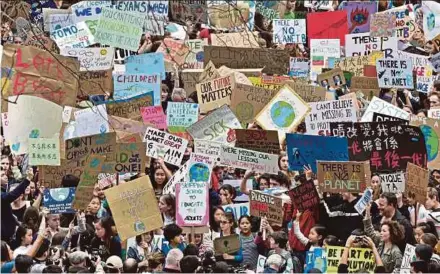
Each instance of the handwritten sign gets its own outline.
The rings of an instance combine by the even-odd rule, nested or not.
[[[107,112],[109,115],[127,118],[134,120],[141,121],[142,119],[140,108],[144,107],[153,106],[154,96],[152,92],[148,92],[150,93],[143,94],[133,97],[126,99],[116,100],[106,102],[107,108]]]
[[[192,152],[190,158],[187,163],[188,169],[185,180],[187,182],[204,182],[210,185],[212,169],[214,166],[215,160],[213,156]]]
[[[273,37],[274,43],[283,44],[302,43],[306,43],[306,19],[274,19],[273,22],[274,28]]]
[[[421,130],[424,136],[425,141],[428,160],[428,165],[426,166],[430,169],[440,169],[440,156],[438,152],[440,131],[439,121],[429,118],[425,118],[412,115],[410,125],[414,126],[418,126]]]
[[[188,144],[188,140],[182,138],[159,130],[154,128],[149,127],[146,132],[144,136],[144,142],[147,142],[147,148],[146,152],[148,157],[156,158],[163,157],[164,161],[169,163],[175,165],[179,166],[183,158],[186,148]]]
[[[410,118],[410,114],[395,106],[377,97],[373,97],[364,114],[362,117],[361,122],[369,122],[373,121],[372,119],[375,112],[377,113],[384,114],[398,118],[404,119],[405,120],[409,120]]]
[[[113,215],[118,233],[122,241],[127,239],[162,227],[163,225],[162,216],[159,210],[156,198],[148,176],[145,176],[121,185],[105,190],[104,193],[106,197]]]
[[[146,143],[120,143],[116,145],[116,160],[115,171],[118,173],[145,173],[145,163],[147,162],[147,158],[145,153],[146,149]]]
[[[238,221],[240,217],[246,215],[246,216],[250,216],[250,206],[249,202],[245,203],[231,204],[223,206],[222,206],[226,214],[227,213],[232,213],[234,217],[235,221]]]
[[[167,108],[167,119],[168,131],[171,133],[185,132],[186,128],[187,128],[193,124],[198,121],[198,114],[199,104],[189,103],[169,102]]]
[[[377,3],[373,2],[359,2],[356,1],[352,2],[344,2],[341,8],[347,11],[348,21],[348,33],[359,33],[366,32],[370,31],[370,20],[371,16],[377,12]]]
[[[415,196],[415,200],[421,204],[425,204],[426,196],[426,190],[428,186],[429,178],[429,174],[428,170],[420,167],[411,163],[407,163],[406,173],[407,179],[405,191],[406,197],[410,192]]]
[[[270,154],[244,149],[225,146],[222,146],[220,157],[220,164],[236,168],[239,168],[249,170],[254,170],[257,172],[266,173],[277,174],[279,170],[278,163],[278,156],[274,154]]]
[[[356,272],[360,270],[366,270],[370,273],[374,273],[376,266],[374,253],[371,249],[363,248],[350,248],[348,260],[349,272]],[[336,273],[345,247],[333,246],[326,246],[327,256],[327,273]]]
[[[167,118],[165,114],[161,105],[159,106],[141,107],[141,112],[142,118],[145,123],[149,123],[153,125],[157,128],[159,129],[163,129],[167,128],[167,122],[166,120]]]
[[[311,269],[319,269],[321,273],[327,273],[326,268],[327,270],[327,264],[326,257],[325,248],[319,247],[315,247],[314,249],[306,252],[306,256],[305,267],[304,272],[309,273]]]
[[[224,77],[214,79],[210,81],[201,83],[196,85],[198,100],[200,105],[200,109],[201,113],[206,113],[211,110],[215,109],[225,104],[230,105],[232,92],[235,86],[235,78],[232,74]]]
[[[394,8],[389,9],[383,12],[391,15],[395,17],[394,33],[397,38],[402,41],[407,41],[411,37],[417,26],[414,20],[415,16],[414,15],[414,8],[412,4],[404,5]]]
[[[60,166],[60,141],[58,137],[54,138],[29,138],[29,165],[43,165]]]
[[[394,31],[395,33],[394,27],[396,23],[396,17],[393,15],[389,13],[375,13],[371,15],[370,26],[370,35],[373,37],[390,37],[394,36]]]
[[[440,109],[438,108],[432,108],[428,110],[428,117],[431,118],[436,119],[440,119]]]
[[[310,180],[304,183],[303,183],[289,191],[289,195],[294,203],[296,208],[297,208],[302,212],[303,212],[307,209],[313,209],[320,204],[320,199],[313,181],[311,180]]]
[[[240,129],[235,129],[236,139],[236,144],[235,142],[236,147],[239,147],[251,150],[272,154],[279,154],[280,150],[280,145],[278,135],[279,134],[275,131]]]
[[[181,166],[173,175],[169,180],[167,184],[164,186],[163,190],[163,194],[171,194],[175,195],[176,191],[176,188],[177,184],[184,182],[188,168],[187,162],[181,165]]]
[[[165,72],[164,53],[146,53],[148,54],[133,55],[129,56],[125,59],[126,73],[143,73],[151,75],[156,73],[160,73],[163,81],[165,78]]]
[[[381,187],[382,191],[386,192],[395,193],[404,193],[405,189],[405,177],[404,172],[400,171],[400,172],[385,174],[379,174],[380,179],[381,183]]]
[[[412,71],[412,61],[410,60],[389,58],[387,59],[378,59],[376,64],[377,70],[377,75],[380,88],[403,88],[414,89],[414,85]]]
[[[115,52],[114,48],[108,47],[110,48],[86,48],[82,49],[78,48],[62,48],[60,54],[64,56],[77,57],[80,63],[80,71],[97,71],[111,69],[113,66],[113,60]]]
[[[45,189],[43,195],[43,206],[48,209],[51,214],[73,213],[76,211],[72,207],[72,203],[75,196],[75,188],[63,188]]]
[[[285,81],[285,85],[286,84],[292,88],[305,102],[316,102],[325,101],[326,99],[326,89],[320,86],[316,86],[307,84],[300,83],[288,80],[289,81]]]
[[[205,44],[205,41],[200,39],[191,39],[185,41],[185,45],[188,49],[189,51],[185,57],[184,62],[182,68],[185,69],[203,69],[203,58],[204,60],[203,53],[203,46],[207,44],[207,40]]]
[[[193,22],[200,22],[207,23],[206,2],[195,2],[191,0],[170,0],[170,9],[172,17],[175,21],[184,23],[190,20]]]
[[[109,132],[110,130],[108,120],[108,116],[106,110],[106,105],[99,105],[80,110],[74,112],[75,122],[75,128],[74,137],[80,137],[92,135]]]
[[[209,207],[205,206],[209,203],[209,196],[208,183],[204,182],[185,182],[176,185],[176,224],[180,226],[206,226],[209,221]]]
[[[380,94],[380,89],[378,83],[377,77],[369,77],[357,76],[353,76],[351,79],[351,90],[358,92],[360,92],[364,95],[365,95],[367,100],[371,101],[375,95],[377,98]]]
[[[309,59],[300,57],[290,57],[290,62],[289,71],[288,75],[294,77],[308,77],[310,69],[310,63]]]
[[[76,162],[74,161],[61,160],[61,166],[39,166],[40,173],[39,174],[40,178],[39,179],[42,185],[43,185],[47,188],[57,188],[61,187],[61,183],[64,176],[70,174],[80,178],[83,172],[83,166],[78,167]]]
[[[107,70],[99,71],[83,71],[79,73],[79,93],[81,96],[96,95],[102,95],[106,93],[110,94],[113,93],[112,68]]]
[[[310,52],[311,70],[310,72],[311,80],[316,80],[317,75],[321,73],[322,69],[329,66],[330,59],[336,59],[340,58],[341,54],[340,49],[340,39],[311,39],[310,42],[311,46],[310,47]]]
[[[153,93],[153,98],[160,98],[160,90],[161,80],[159,74],[151,74],[153,75],[141,74],[142,73],[136,74],[125,73],[123,74],[118,74],[113,76],[114,90],[113,96],[114,100],[119,100],[131,98],[151,92]]]
[[[89,46],[95,44],[95,39],[90,30],[85,22],[79,22],[79,23],[54,30],[50,35],[51,37],[56,43],[60,49],[65,48],[84,48]]]
[[[251,216],[260,217],[266,217],[269,223],[281,226],[283,221],[283,214],[282,199],[278,197],[262,193],[262,192],[252,190],[250,193],[250,212]]]
[[[250,32],[244,31],[245,32],[231,33],[212,33],[211,38],[213,46],[232,47],[247,48],[258,48],[260,47],[257,40],[258,34],[254,32]]]
[[[355,162],[324,162],[317,160],[318,176],[320,184],[320,190],[327,192],[337,193],[344,192],[348,192],[357,193],[362,192],[367,188],[366,170],[368,170],[365,163]]]
[[[402,263],[400,269],[401,273],[410,273],[411,267],[411,262],[416,261],[417,259],[415,252],[416,247],[412,245],[407,243],[405,249],[402,260]]]
[[[318,75],[317,78],[318,83],[323,87],[327,88],[331,87],[335,88],[345,84],[346,83],[344,75],[341,69],[337,68],[338,69],[333,69],[324,73]]]
[[[360,33],[358,34],[348,34],[345,36],[346,44],[346,56],[361,56],[370,55],[374,51],[380,51],[384,52],[384,58],[395,58],[397,54],[397,37],[371,37],[369,33]]]
[[[195,153],[207,155],[215,159],[216,164],[217,166],[221,152],[222,143],[204,140],[196,140],[198,139],[194,140],[194,151]]]

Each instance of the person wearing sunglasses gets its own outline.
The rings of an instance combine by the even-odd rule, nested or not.
[[[227,213],[221,218],[220,223],[220,237],[224,237],[236,234],[235,230],[237,226],[234,219],[234,215],[231,213]],[[216,260],[219,261],[224,261],[229,264],[227,265],[238,266],[243,260],[243,252],[242,247],[240,241],[240,247],[239,251],[234,253],[235,254],[228,254],[226,253],[222,255],[218,256],[216,256]]]

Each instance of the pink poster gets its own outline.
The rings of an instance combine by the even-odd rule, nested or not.
[[[206,226],[209,222],[209,207],[207,206],[209,203],[209,195],[208,182],[183,182],[176,185],[176,224],[179,226],[184,226],[188,227],[195,226]],[[197,170],[190,170],[187,172],[197,172],[202,173],[207,171],[203,168],[198,169],[196,165],[192,165]],[[204,176],[202,174],[198,176]]]
[[[167,125],[166,116],[163,110],[162,106],[152,106],[148,107],[141,107],[141,113],[144,123],[152,124],[155,128],[160,129],[166,129]]]

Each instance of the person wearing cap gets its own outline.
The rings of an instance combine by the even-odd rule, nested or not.
[[[165,262],[164,272],[167,273],[179,273],[181,272],[180,267],[180,261],[183,257],[183,253],[180,249],[174,248],[169,251],[166,257]]]
[[[113,255],[108,258],[106,262],[105,272],[108,273],[121,273],[123,267],[123,263],[121,258],[117,256]]]

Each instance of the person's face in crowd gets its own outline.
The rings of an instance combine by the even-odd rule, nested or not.
[[[219,193],[221,200],[222,205],[226,205],[231,203],[231,199],[232,195],[230,194],[228,190],[222,189],[221,189]]]
[[[243,218],[240,223],[239,226],[242,233],[246,235],[250,233],[251,233],[251,224],[247,218]]]
[[[384,242],[390,241],[390,235],[389,226],[387,225],[382,225],[380,233],[381,239]]]
[[[48,226],[53,230],[58,230],[58,229],[60,225],[60,216],[57,214],[52,214],[48,216],[47,221]]]
[[[30,194],[33,195],[34,195],[36,191],[36,187],[35,183],[31,181],[29,185],[30,190]]]
[[[280,187],[280,183],[277,181],[271,178],[270,177],[270,182],[269,184],[270,188],[279,187]]]
[[[234,174],[235,168],[231,167],[227,167],[226,170],[228,174]]]
[[[198,245],[202,243],[202,234],[195,234],[195,236],[194,241],[196,245]]]
[[[434,209],[437,201],[436,202],[436,198],[434,197],[431,199],[428,194],[426,197],[426,201],[425,203],[426,209]]]
[[[423,38],[423,34],[420,28],[418,27],[417,27],[414,32],[413,34],[413,38],[414,40],[418,40]]]
[[[223,170],[220,168],[214,172],[215,175],[219,180],[222,176]]]
[[[148,243],[150,243],[152,241],[152,237],[151,237],[150,233],[146,233],[142,235],[143,242],[144,241]]]
[[[433,107],[439,107],[440,105],[440,100],[437,95],[433,95],[429,97],[429,101],[431,109]]]
[[[413,197],[409,196],[407,197],[407,201],[410,206],[414,206],[416,203],[415,199]]]
[[[274,239],[271,237],[269,237],[269,245],[270,243],[269,247],[270,249],[274,249],[278,247],[278,244],[276,244]]]
[[[373,190],[377,190],[379,189],[381,184],[380,183],[380,177],[376,175],[372,177],[371,181],[371,185],[373,189]]]
[[[105,230],[101,223],[102,222],[96,222],[98,223],[94,223],[95,230],[95,234],[98,238],[102,238],[101,239],[105,237]]]
[[[440,183],[440,173],[438,171],[434,171],[432,174],[432,178],[438,183]]]
[[[101,205],[98,197],[94,197],[90,202],[87,208],[87,211],[94,215],[98,213],[99,210]]]
[[[225,217],[223,217],[220,222],[220,227],[223,233],[227,232],[228,233],[230,232],[231,228],[231,224],[227,218]]]
[[[157,185],[160,185],[164,184],[166,177],[165,173],[163,169],[157,169],[154,174],[154,178]]]
[[[0,163],[2,168],[4,169],[2,170],[8,171],[10,168],[10,162],[8,158],[3,158]]]
[[[31,244],[33,239],[32,232],[32,230],[31,229],[27,229],[27,231],[25,235],[26,236],[23,236],[21,240],[22,240],[21,244],[24,246],[27,246]]]
[[[161,101],[164,102],[167,100],[169,91],[168,86],[164,84],[161,84]]]
[[[410,114],[412,114],[412,112],[411,108],[410,108],[406,106],[404,106],[403,109],[404,111]]]
[[[8,183],[8,177],[5,170],[2,167],[0,171],[0,175],[1,185],[5,187],[6,187]]]
[[[429,42],[426,42],[424,46],[424,50],[431,54],[433,54],[435,51],[435,47],[433,42],[431,41],[427,41]]]
[[[296,0],[288,0],[286,4],[286,11],[294,11],[296,7]]]
[[[30,185],[27,187],[26,188],[24,194],[25,195],[29,195],[31,193],[30,186]]]
[[[182,235],[178,235],[174,237],[171,241],[176,245],[180,244],[181,242],[182,244],[183,239]]]
[[[159,200],[159,209],[161,213],[167,213],[171,208],[171,206],[166,204],[166,203],[163,197],[162,196]]]
[[[225,214],[222,210],[218,209],[217,209],[214,214],[214,219],[216,223],[220,223],[220,221],[221,221],[224,216],[225,218]]]
[[[283,156],[282,158],[281,156],[280,163],[280,169],[283,171],[288,171],[288,160],[287,156]]]
[[[269,188],[269,181],[268,181],[265,179],[260,179],[260,183],[259,187],[261,191],[265,190],[265,189]]]
[[[393,211],[394,210],[393,206],[388,204],[387,200],[384,198],[379,198],[378,205],[378,206],[380,213],[381,216],[384,216],[388,218],[392,217]]]
[[[422,229],[423,228],[417,227],[414,230],[414,235],[417,242],[418,243],[420,244],[421,239],[424,233]]]
[[[426,118],[426,116],[424,112],[420,112],[418,113],[417,114],[418,117]]]
[[[319,241],[322,237],[323,236],[319,235],[318,234],[314,228],[313,227],[310,231],[309,236],[308,234],[308,238],[312,244],[313,242],[314,244],[319,242]]]

